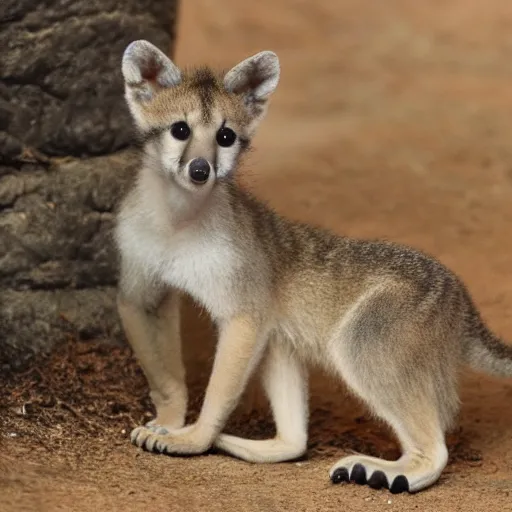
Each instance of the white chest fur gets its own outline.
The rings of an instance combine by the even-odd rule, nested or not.
[[[188,292],[194,298],[203,304],[215,318],[228,315],[234,306],[233,287],[234,276],[241,263],[237,258],[230,240],[218,233],[204,233],[192,232],[183,234],[176,242],[171,245],[167,260],[164,264],[162,276],[163,281],[170,285]]]
[[[187,293],[204,306],[214,318],[226,317],[232,313],[236,305],[233,292],[234,278],[242,264],[241,258],[237,253],[229,234],[207,225],[192,225],[176,232],[163,233],[142,222],[131,222],[119,225],[118,234],[118,242],[125,259],[129,259],[131,266],[137,267],[139,272]]]

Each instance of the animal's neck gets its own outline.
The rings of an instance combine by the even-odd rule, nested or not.
[[[150,212],[151,221],[156,227],[172,231],[178,231],[196,224],[202,224],[206,221],[224,215],[228,215],[229,206],[226,195],[221,187],[216,186],[212,189],[192,191],[186,190],[179,186],[172,178],[155,172],[149,168],[142,168],[139,180],[139,188],[143,196],[146,211]]]

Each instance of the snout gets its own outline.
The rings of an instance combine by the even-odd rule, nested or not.
[[[208,180],[212,170],[209,162],[204,158],[200,157],[198,158],[194,158],[189,164],[188,169],[188,173],[190,178],[193,183],[198,184],[205,184]]]

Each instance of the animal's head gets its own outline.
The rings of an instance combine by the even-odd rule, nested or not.
[[[215,73],[205,67],[183,73],[163,52],[147,41],[140,40],[132,43],[125,49],[122,65],[127,103],[145,145],[147,154],[159,170],[187,189],[191,190],[230,176],[235,169],[240,156],[248,146],[258,124],[265,114],[269,97],[276,88],[279,78],[279,61],[275,54],[268,51],[259,53],[243,61],[224,74]]]

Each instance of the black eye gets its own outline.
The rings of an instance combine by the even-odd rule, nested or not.
[[[234,131],[227,127],[223,127],[218,130],[216,137],[217,142],[220,146],[225,147],[229,147],[233,145],[236,140],[236,135]]]
[[[178,140],[183,141],[187,140],[189,137],[191,132],[190,128],[186,122],[181,121],[174,123],[171,127],[171,132],[172,136]]]

